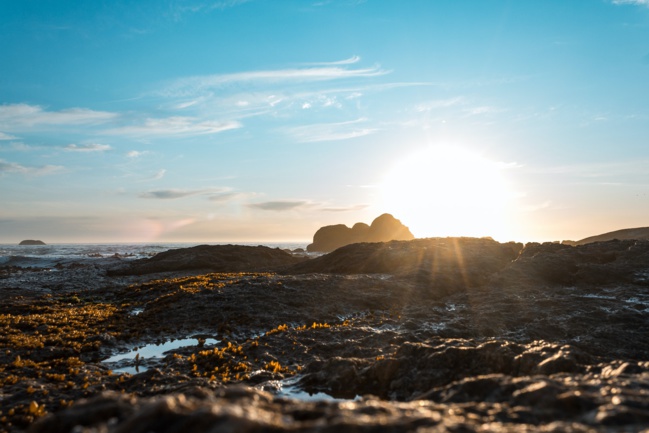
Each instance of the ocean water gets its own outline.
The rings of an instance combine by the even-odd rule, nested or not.
[[[282,243],[256,243],[252,242],[238,243],[229,242],[227,243],[142,243],[128,244],[124,243],[106,244],[57,244],[34,246],[22,246],[14,244],[0,244],[0,266],[41,267],[49,267],[54,266],[58,263],[67,263],[75,261],[119,257],[125,260],[139,259],[153,256],[158,253],[172,249],[183,248],[206,244],[211,245],[219,245],[234,244],[252,246],[261,245],[276,248],[294,250],[298,248],[306,248],[307,243],[292,243],[288,242]]]

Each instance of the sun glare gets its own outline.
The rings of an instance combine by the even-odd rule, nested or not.
[[[510,235],[507,219],[512,195],[503,175],[502,165],[471,152],[453,147],[439,146],[426,149],[409,155],[398,161],[384,179],[382,190],[384,209],[409,226],[415,237],[454,236],[490,236],[498,240],[505,241]]]

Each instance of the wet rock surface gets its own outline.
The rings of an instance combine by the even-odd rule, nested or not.
[[[502,244],[486,239],[435,239],[351,246],[275,273],[213,273],[181,274],[150,280],[102,276],[111,283],[92,290],[29,290],[10,286],[14,273],[2,279],[0,311],[0,371],[2,407],[0,429],[41,432],[312,431],[407,431],[430,432],[517,431],[647,431],[649,424],[649,242],[617,241],[573,247],[555,244]],[[191,336],[195,340],[151,358],[132,348]],[[102,362],[116,353],[139,354],[112,364]],[[332,398],[315,402],[288,397],[309,394]]]

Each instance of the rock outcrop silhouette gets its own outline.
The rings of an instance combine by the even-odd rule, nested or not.
[[[39,240],[24,240],[20,242],[19,245],[46,245],[43,241]]]
[[[313,238],[313,243],[307,247],[307,251],[312,252],[331,252],[343,246],[356,243],[367,242],[384,242],[394,240],[412,240],[414,237],[408,228],[391,215],[386,213],[376,218],[369,227],[366,223],[356,223],[351,229],[343,224],[325,226],[319,229],[315,234]]]
[[[638,228],[633,228],[623,229],[592,236],[576,241],[563,241],[564,244],[575,246],[598,242],[604,242],[614,240],[649,240],[649,227],[640,227]]]

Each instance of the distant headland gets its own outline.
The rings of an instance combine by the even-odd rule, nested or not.
[[[563,241],[563,243],[574,246],[597,242],[603,242],[613,240],[649,240],[649,227],[641,227],[637,228],[630,228],[613,231],[598,235],[588,237],[578,241]]]

